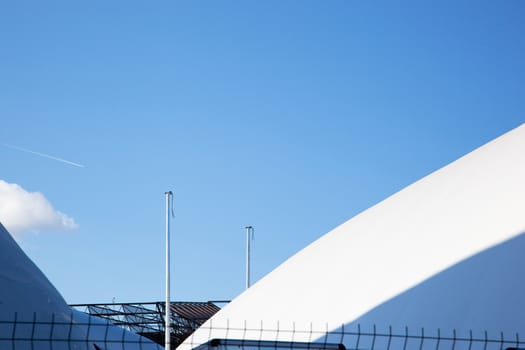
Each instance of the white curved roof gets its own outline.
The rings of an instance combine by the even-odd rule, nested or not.
[[[69,314],[71,311],[63,298],[45,276],[20,248],[0,222],[0,287],[0,315],[12,315],[16,312],[20,314],[25,311],[31,313],[36,312],[40,314],[49,314],[54,313]]]
[[[31,349],[48,350],[89,350],[96,349],[95,344],[100,348],[106,350],[127,348],[125,349],[157,350],[161,347],[147,339],[110,324],[105,321],[71,309],[59,293],[40,270],[21,249],[0,222],[0,349],[8,349],[27,350]],[[82,277],[74,275],[72,281]]]
[[[435,327],[516,332],[525,329],[525,318],[519,316],[525,308],[525,282],[521,282],[525,273],[524,257],[525,241],[520,235],[525,232],[525,126],[524,124],[402,190],[344,223],[299,252],[234,300],[203,326],[182,347],[194,347],[212,338],[245,338],[290,340],[289,336],[269,331],[250,335],[241,329],[247,328],[274,328],[278,321],[281,329],[294,329],[298,332],[314,327],[331,329],[357,323],[431,328]]]

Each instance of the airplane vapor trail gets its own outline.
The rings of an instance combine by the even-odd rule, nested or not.
[[[61,158],[46,154],[34,151],[16,146],[8,144],[4,144],[4,146],[12,149],[32,154],[37,155],[43,157],[61,162],[74,166],[82,168],[86,167],[84,165],[66,160]]]

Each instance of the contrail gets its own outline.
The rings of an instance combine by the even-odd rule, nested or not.
[[[30,150],[12,145],[6,144],[3,145],[6,146],[6,147],[20,151],[29,153],[37,155],[43,157],[61,162],[78,167],[84,168],[85,166],[81,164],[69,161],[61,158],[46,154]]]

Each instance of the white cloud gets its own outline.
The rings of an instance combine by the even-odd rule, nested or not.
[[[54,209],[51,203],[39,192],[29,192],[17,184],[6,182],[0,179],[0,222],[14,235],[30,232],[38,232],[44,230],[55,230],[74,229],[78,227],[74,220],[63,213]]]

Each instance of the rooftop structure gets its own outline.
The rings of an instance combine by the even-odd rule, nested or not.
[[[165,324],[164,320],[165,310],[165,302],[157,302],[125,303],[81,304],[70,305],[70,306],[87,314],[105,319],[113,324],[124,328],[154,341],[159,344],[164,345],[164,340]],[[200,326],[217,312],[221,309],[218,305],[227,301],[210,301],[206,302],[171,302],[171,343],[174,348],[195,331]]]

